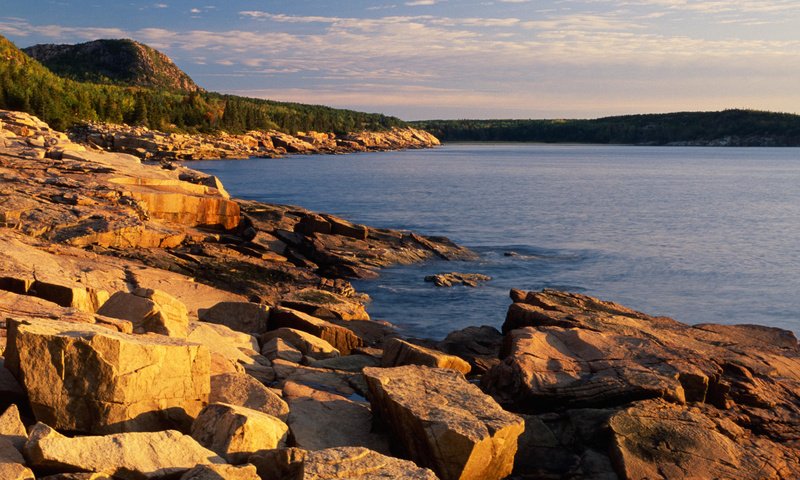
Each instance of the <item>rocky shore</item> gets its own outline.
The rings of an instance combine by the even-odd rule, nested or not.
[[[290,154],[331,154],[423,148],[430,148],[440,144],[439,140],[428,132],[410,127],[394,127],[381,132],[367,131],[338,135],[333,133],[309,132],[298,132],[295,136],[277,131],[253,131],[240,135],[222,133],[213,135],[201,134],[170,134],[140,127],[99,123],[86,123],[73,128],[69,133],[74,141],[95,146],[108,151],[131,154],[145,160],[173,161],[177,160],[238,159],[253,157],[278,157]]]
[[[364,306],[368,299],[354,290],[347,279],[376,277],[381,267],[433,259],[474,259],[476,254],[443,238],[374,228],[301,208],[231,199],[217,178],[157,160],[182,157],[104,152],[97,141],[78,143],[26,114],[0,111],[0,415],[0,479],[96,480],[111,479],[255,480],[260,479],[557,479],[660,479],[701,478],[794,479],[800,477],[800,347],[791,332],[761,326],[686,325],[585,296],[554,291],[514,292],[502,331],[484,325],[454,332],[441,342],[401,338],[388,322],[370,319]]]

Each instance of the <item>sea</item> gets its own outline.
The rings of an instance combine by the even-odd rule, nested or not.
[[[283,158],[191,162],[188,166],[218,176],[232,196],[273,203],[288,204],[337,215],[359,223],[447,237],[480,253],[480,260],[469,262],[430,261],[425,263],[384,269],[378,279],[353,282],[356,288],[373,298],[367,308],[372,318],[392,322],[404,335],[440,339],[452,331],[474,325],[501,326],[509,303],[509,290],[554,288],[599,297],[654,315],[668,316],[686,323],[762,324],[800,332],[800,148],[655,147],[578,145],[455,143],[433,149],[335,155],[296,155]],[[489,275],[493,280],[477,287],[440,288],[424,281],[426,275],[453,271]]]

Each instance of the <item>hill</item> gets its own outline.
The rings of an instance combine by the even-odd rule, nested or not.
[[[525,142],[659,145],[716,145],[739,146],[800,146],[800,115],[732,109],[716,112],[685,112],[658,114],[615,116],[589,120],[438,120],[411,122],[415,127],[429,131],[443,141],[502,141]]]
[[[23,49],[25,53],[38,61],[57,75],[84,82],[117,84],[192,92],[200,90],[193,80],[179,68],[164,54],[148,46],[132,40],[124,39],[115,40],[99,40],[73,45],[40,44]]]
[[[155,130],[210,133],[222,130],[233,133],[243,133],[249,130],[261,130],[274,129],[289,133],[312,130],[326,132],[379,131],[406,124],[397,118],[322,106],[291,103],[241,97],[197,90],[187,92],[164,87],[130,86],[105,83],[92,83],[59,76],[22,51],[6,38],[0,36],[0,109],[18,110],[34,114],[54,128],[62,130],[82,121],[100,121],[145,126]],[[96,73],[84,75],[90,77]]]

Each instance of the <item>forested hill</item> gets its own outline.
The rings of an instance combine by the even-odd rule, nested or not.
[[[198,90],[188,91],[173,88],[120,85],[120,79],[115,79],[116,84],[83,82],[57,75],[19,49],[7,39],[0,35],[0,109],[17,110],[35,114],[54,128],[62,130],[76,123],[88,120],[139,125],[162,131],[211,132],[223,130],[233,133],[242,133],[248,130],[276,129],[289,133],[312,130],[339,133],[366,130],[377,131],[406,124],[397,118],[315,105],[280,102],[226,95]],[[69,76],[80,77],[73,72]]]
[[[201,90],[189,76],[179,68],[164,54],[146,45],[127,39],[99,40],[73,45],[39,44],[22,50],[58,75],[80,81],[169,89],[189,92]]]
[[[659,114],[616,116],[589,120],[439,120],[411,122],[413,126],[429,131],[443,141],[501,141],[524,142],[658,145],[716,145],[739,146],[800,146],[800,115],[747,110],[727,110],[718,112],[687,112]]]

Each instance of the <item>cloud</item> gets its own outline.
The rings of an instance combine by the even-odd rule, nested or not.
[[[438,0],[413,0],[415,1],[410,1],[405,3],[406,6],[431,6],[436,4]]]
[[[161,9],[169,8],[169,5],[164,3],[157,3],[153,5],[154,8]]]

